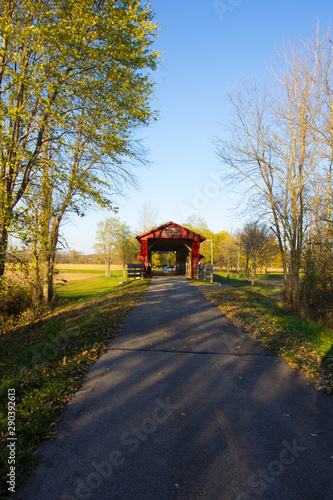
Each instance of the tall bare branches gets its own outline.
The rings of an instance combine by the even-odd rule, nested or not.
[[[254,209],[263,218],[269,221],[278,242],[284,269],[284,291],[290,307],[297,308],[301,259],[306,235],[314,217],[323,219],[324,212],[328,228],[332,211],[331,199],[333,128],[332,84],[332,45],[329,41],[329,33],[322,36],[317,31],[312,42],[286,43],[277,58],[271,61],[270,74],[275,80],[269,85],[248,80],[243,81],[236,90],[228,92],[232,108],[232,116],[226,124],[227,137],[217,141],[217,151],[222,162],[229,167],[227,177],[232,184],[244,184],[244,197],[248,208]]]

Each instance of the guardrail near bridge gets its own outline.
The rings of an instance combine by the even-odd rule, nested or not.
[[[144,265],[142,264],[127,264],[127,278],[128,280],[133,279],[143,278],[144,276]]]
[[[195,269],[194,274],[195,279],[201,280],[213,283],[213,277],[214,267],[211,265],[203,265],[197,264],[199,265],[195,265]]]

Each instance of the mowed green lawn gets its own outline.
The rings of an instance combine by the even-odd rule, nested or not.
[[[16,485],[21,484],[38,461],[36,449],[41,442],[54,437],[56,425],[63,407],[72,397],[80,385],[84,374],[93,363],[106,349],[115,332],[126,317],[128,313],[138,302],[149,285],[149,280],[139,280],[117,285],[123,278],[121,272],[113,272],[111,279],[100,276],[60,284],[55,287],[57,299],[52,313],[31,324],[17,329],[0,337],[0,420],[1,442],[0,456],[2,473],[1,478],[1,494],[6,496],[8,465],[8,430],[7,417],[8,389],[15,389],[16,407],[15,430],[17,438],[16,461]]]
[[[63,269],[62,271],[61,267],[56,270],[61,273],[62,272],[72,274],[94,274],[103,275],[106,273],[102,270],[89,269]]]
[[[127,278],[124,277],[122,272],[112,272],[111,277],[107,278],[99,271],[85,271],[86,274],[96,274],[96,277],[91,277],[86,279],[76,280],[68,280],[63,284],[59,284],[55,286],[56,294],[60,301],[71,301],[75,302],[85,300],[93,295],[95,297],[102,296],[109,293],[110,289],[118,286],[119,281],[123,281]],[[66,273],[70,273],[77,274],[82,272],[77,270],[70,271],[66,270]]]
[[[257,278],[254,286],[250,286],[251,285],[251,281],[245,280],[244,275],[240,275],[240,278],[237,278],[237,274],[230,274],[228,279],[226,273],[215,273],[214,276],[214,281],[223,285],[228,285],[234,288],[243,288],[250,287],[251,292],[257,292],[261,295],[267,297],[276,302],[281,302],[283,299],[282,286],[283,274],[269,274],[265,275],[261,274],[257,275]]]

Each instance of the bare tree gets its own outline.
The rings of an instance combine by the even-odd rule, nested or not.
[[[313,198],[312,222],[321,238],[330,239],[330,231],[332,227],[332,208],[333,210],[332,185],[333,149],[333,45],[330,32],[326,32],[322,38],[317,27],[316,37],[309,46],[313,53],[313,57],[317,58],[318,62],[318,69],[314,77],[314,81],[317,86],[318,92],[319,111],[312,125],[314,138],[320,149],[321,155],[321,159],[316,177],[314,179],[314,184],[315,188]]]
[[[238,267],[238,236],[234,237],[232,232],[223,231],[223,232],[217,234],[216,237],[217,242],[215,246],[215,260],[218,266],[226,268],[227,276],[229,279],[231,269]]]
[[[138,228],[138,232],[143,233],[144,233],[157,226],[157,220],[158,210],[149,202],[145,202],[144,204],[143,202],[141,209],[139,213]]]
[[[276,86],[270,88],[255,81],[244,81],[237,90],[228,93],[232,107],[232,117],[226,125],[228,138],[217,142],[218,156],[230,168],[228,177],[231,184],[245,184],[244,198],[247,202],[247,208],[255,209],[258,215],[269,219],[279,245],[284,272],[284,292],[290,307],[297,309],[301,257],[311,206],[314,180],[320,160],[320,152],[313,138],[312,126],[318,115],[318,89],[316,83],[318,68],[317,60],[309,46],[300,41],[299,47],[290,43],[283,47],[278,61],[272,61],[271,72],[275,78]]]
[[[249,267],[251,263],[251,285],[255,284],[256,275],[258,266],[267,262],[267,259],[270,259],[276,256],[276,243],[274,240],[272,232],[265,224],[260,224],[257,222],[253,222],[245,225],[243,229],[240,233],[240,245],[244,255],[246,264],[245,271],[245,275],[246,279],[249,279]]]

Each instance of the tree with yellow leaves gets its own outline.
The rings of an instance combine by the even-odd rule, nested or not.
[[[97,2],[90,0],[68,0],[56,1],[24,0],[20,1],[0,0],[0,39],[0,241],[0,277],[4,273],[8,236],[15,218],[15,210],[25,203],[26,190],[42,179],[49,182],[41,172],[46,171],[55,182],[58,190],[63,182],[69,194],[66,210],[71,203],[73,194],[98,199],[98,186],[104,182],[110,186],[117,177],[129,179],[132,172],[123,166],[124,159],[133,159],[139,156],[132,133],[139,125],[147,125],[154,115],[151,105],[153,86],[149,78],[149,72],[155,69],[159,55],[152,50],[152,43],[157,34],[152,12],[149,5],[142,6],[138,0],[101,0]],[[53,149],[63,156],[61,162],[56,157],[51,164],[44,153]]]

